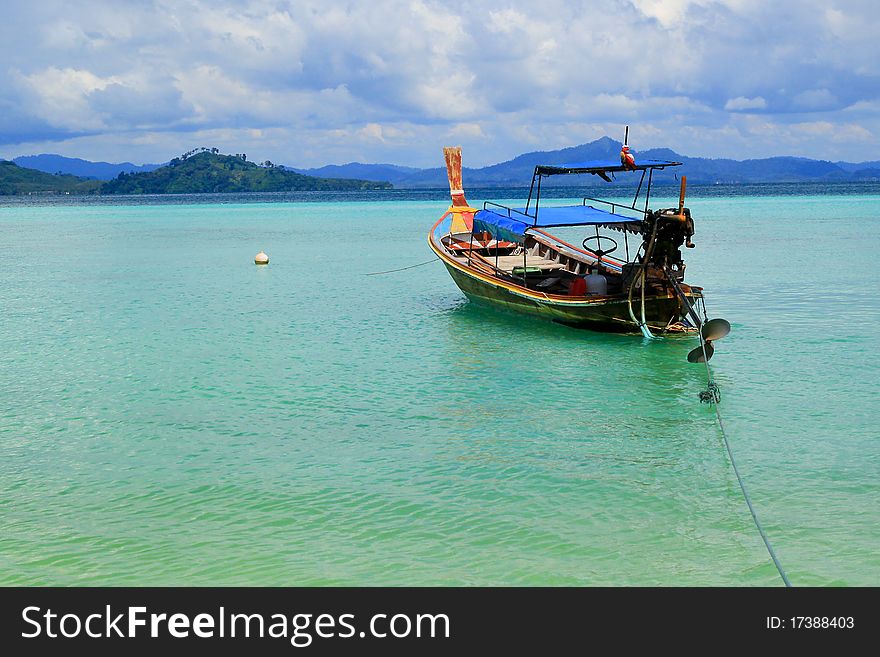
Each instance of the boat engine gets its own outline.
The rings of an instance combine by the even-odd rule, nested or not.
[[[654,239],[653,249],[649,255],[649,263],[660,268],[667,267],[685,268],[680,248],[684,243],[688,249],[695,246],[691,239],[694,233],[694,224],[689,208],[669,208],[648,213],[644,221],[643,229],[644,241],[643,245],[646,253],[656,225],[656,235]]]

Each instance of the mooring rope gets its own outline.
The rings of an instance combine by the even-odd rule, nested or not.
[[[705,341],[700,330],[700,339],[707,372],[707,390],[700,392],[700,402],[710,403],[714,408],[723,441],[732,466],[743,495],[755,524],[774,564],[786,587],[791,587],[792,585],[783,568],[756,513],[747,489],[741,476],[734,457],[718,407],[720,400],[720,389],[713,379],[707,356]]]
[[[368,273],[364,274],[368,276],[385,274],[397,272],[406,270],[425,265],[438,260],[439,259],[436,257],[428,261],[405,267],[397,269]]]

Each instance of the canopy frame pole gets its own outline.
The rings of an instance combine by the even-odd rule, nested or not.
[[[538,171],[538,167],[536,166],[532,181],[532,185],[530,188],[529,200],[526,209],[526,217],[528,214],[532,193],[532,189],[535,185],[535,180],[537,177],[537,188],[535,191],[535,209],[533,226],[537,225],[539,205],[541,189],[541,181],[543,176]],[[527,236],[524,231],[522,244],[523,252],[523,266],[522,273],[523,287],[527,289]]]
[[[648,178],[648,183],[646,191],[645,204],[644,214],[647,218],[648,210],[653,174],[653,169],[651,169]]]
[[[634,210],[636,209],[635,205],[636,206],[640,192],[645,176],[646,170],[642,170],[642,174],[635,194],[631,208]]]
[[[536,177],[538,177],[538,167],[536,166],[534,171],[533,176],[530,187],[529,195],[526,208],[526,214],[528,215],[529,210],[533,192],[534,191],[535,181]]]
[[[541,193],[541,186],[542,176],[538,174],[537,185],[537,190],[535,200],[535,207],[534,224],[532,225],[537,225],[539,206],[540,197]]]

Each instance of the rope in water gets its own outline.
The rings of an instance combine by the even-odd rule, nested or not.
[[[706,348],[705,341],[700,331],[700,340],[707,372],[707,390],[700,393],[701,402],[707,402],[713,405],[718,423],[726,450],[743,495],[755,524],[773,562],[786,587],[792,586],[762,526],[752,503],[750,496],[737,466],[718,407],[720,400],[720,389],[713,379]],[[429,264],[439,259],[435,257],[428,261],[401,268],[377,272],[367,273],[368,276],[392,273],[407,270]],[[630,293],[630,313],[632,314],[631,305],[632,287]]]
[[[707,372],[707,390],[700,393],[701,402],[711,403],[714,408],[716,416],[726,450],[743,495],[755,524],[774,564],[786,587],[792,586],[758,518],[747,489],[741,476],[734,457],[718,407],[720,400],[720,391],[713,379],[706,352],[705,341],[700,331],[700,339]]]
[[[368,276],[385,274],[397,272],[406,270],[421,266],[431,263],[439,259],[436,257],[428,261],[405,267],[397,269],[368,273],[364,275]]]

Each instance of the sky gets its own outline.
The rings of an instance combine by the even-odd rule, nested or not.
[[[880,159],[880,14],[873,0],[545,0],[537,1],[379,0],[206,0],[0,0],[0,158],[47,152],[104,161],[162,162],[200,145],[302,168],[350,162],[385,162],[419,167],[440,166],[444,145],[462,145],[466,166],[485,166],[534,150],[550,150],[585,143],[606,135],[622,140],[624,125],[630,125],[630,144],[637,150],[664,146],[689,156],[746,158],[788,155],[855,162]]]

